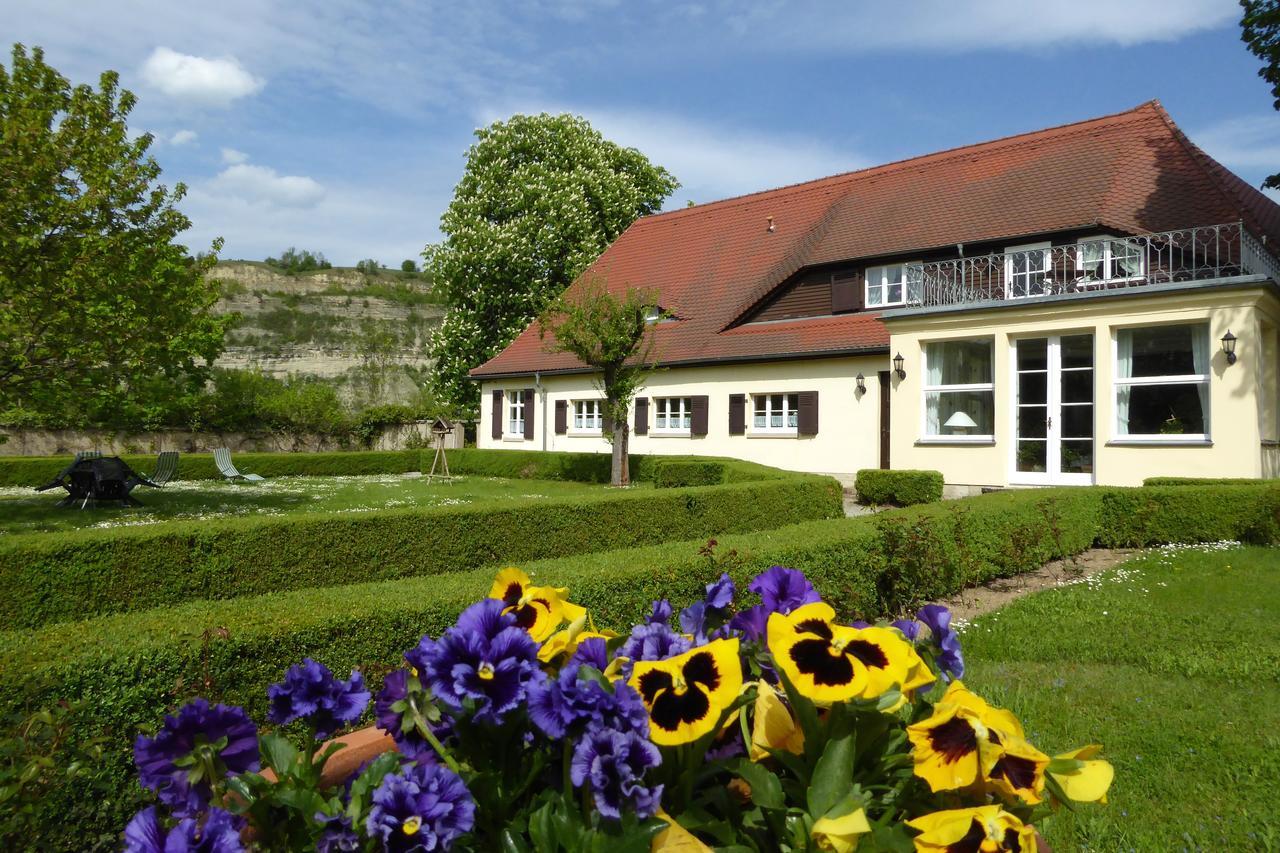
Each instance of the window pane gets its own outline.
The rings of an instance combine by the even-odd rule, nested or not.
[[[1047,468],[1047,442],[1043,440],[1019,440],[1017,447],[1017,470],[1021,472],[1045,472]]]
[[[1061,470],[1065,473],[1093,473],[1093,440],[1077,440],[1075,441],[1063,441],[1061,445]]]
[[[1018,438],[1045,438],[1047,433],[1047,406],[1021,406],[1018,410]]]
[[[900,265],[887,266],[884,273],[886,283],[901,283],[904,279],[904,266]]]
[[[1061,410],[1062,415],[1061,435],[1065,438],[1091,438],[1093,434],[1093,405],[1081,405],[1079,406],[1063,406]]]
[[[1197,373],[1193,348],[1193,337],[1198,334],[1203,338],[1207,332],[1204,326],[1160,326],[1121,330],[1118,334],[1121,340],[1119,344],[1122,358],[1127,345],[1131,347],[1132,372],[1128,375],[1135,377],[1154,376],[1184,375]],[[1207,361],[1207,352],[1201,357]]]
[[[873,285],[868,287],[867,297],[868,305],[879,305],[883,303],[883,290],[881,286],[877,285]]]
[[[1018,375],[1018,404],[1047,404],[1047,373],[1023,373]]]
[[[1080,403],[1093,402],[1093,372],[1089,369],[1062,373],[1061,383],[1062,403]]]
[[[1201,434],[1205,432],[1205,413],[1201,395],[1207,395],[1207,387],[1201,383],[1177,383],[1146,386],[1132,386],[1120,389],[1117,409],[1122,434],[1139,435],[1164,435]]]
[[[1048,341],[1044,338],[1039,339],[1019,340],[1016,345],[1017,357],[1017,367],[1018,371],[1037,370],[1047,370],[1047,363]]]
[[[955,392],[939,392],[929,392],[926,396],[929,434],[947,436],[992,435],[994,431],[994,391],[977,391]],[[932,414],[937,411],[936,421]],[[975,425],[968,426],[969,421]]]
[[[902,284],[894,284],[889,286],[888,291],[887,302],[894,303],[902,301]]]
[[[992,343],[989,339],[936,342],[927,345],[926,356],[928,375],[925,381],[931,385],[947,385],[989,383],[993,381],[992,360]]]
[[[1081,335],[1065,336],[1060,339],[1061,366],[1065,368],[1093,367],[1093,335]]]

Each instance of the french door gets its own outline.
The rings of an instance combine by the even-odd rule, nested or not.
[[[1094,481],[1094,343],[1092,333],[1017,339],[1013,344],[1015,385],[1013,482],[1033,484],[1088,484]]]

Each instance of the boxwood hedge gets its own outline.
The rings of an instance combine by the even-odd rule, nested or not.
[[[859,502],[864,504],[881,505],[908,506],[936,501],[942,499],[944,480],[941,472],[929,470],[898,470],[862,469],[857,472],[855,485]]]
[[[0,634],[0,713],[7,721],[66,697],[89,697],[94,711],[80,719],[74,734],[82,739],[104,734],[110,747],[102,765],[93,771],[114,793],[106,797],[82,797],[71,784],[54,790],[40,805],[41,837],[55,847],[119,829],[144,798],[133,777],[129,745],[138,728],[156,725],[162,713],[196,694],[251,707],[260,719],[267,687],[289,664],[309,655],[341,672],[364,666],[376,691],[381,675],[423,633],[438,633],[487,589],[491,574],[485,570],[209,601]],[[540,581],[569,587],[573,598],[592,609],[601,625],[622,627],[644,616],[653,597],[688,602],[723,569],[741,583],[773,563],[802,568],[844,617],[879,614],[986,579],[1018,573],[1099,542],[1130,545],[1240,537],[1279,542],[1280,486],[1150,489],[1066,489],[1002,493],[887,512],[874,517],[809,522],[771,530],[722,537],[709,557],[698,540],[530,563],[524,567]]]

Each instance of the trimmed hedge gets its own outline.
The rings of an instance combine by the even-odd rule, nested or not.
[[[74,846],[93,832],[116,833],[143,799],[134,779],[129,745],[137,729],[157,723],[162,713],[198,692],[220,701],[248,705],[259,718],[265,709],[265,690],[291,663],[310,655],[341,673],[364,666],[376,691],[381,673],[424,633],[438,634],[463,608],[485,593],[492,577],[488,570],[205,602],[0,635],[0,714],[10,720],[65,697],[92,697],[94,708],[74,732],[77,737],[108,736],[108,757],[100,772],[116,794],[90,798],[76,796],[81,786],[58,789],[40,807],[49,844]],[[1196,489],[1058,489],[1000,493],[882,513],[878,516],[811,522],[773,530],[721,537],[715,559],[699,554],[699,540],[526,564],[525,568],[540,581],[569,587],[573,599],[591,608],[599,625],[622,627],[646,616],[651,598],[688,601],[724,569],[740,583],[773,564],[802,568],[843,617],[872,616],[996,577],[1016,574],[1113,538],[1113,544],[1146,545],[1204,535],[1212,539],[1268,535],[1280,542],[1280,486]],[[1223,502],[1239,507],[1228,514],[1218,511]]]
[[[638,546],[658,542],[763,529],[794,522],[842,516],[839,485],[828,477],[792,477],[780,480],[681,490],[602,491],[599,495],[485,506],[384,510],[355,514],[321,513],[278,517],[211,520],[197,524],[179,521],[128,528],[16,535],[0,540],[0,586],[9,592],[0,599],[0,629],[26,628],[117,612],[136,611],[198,599],[223,599],[289,590],[464,571],[486,566]]]
[[[417,450],[390,451],[314,452],[284,453],[235,453],[231,458],[240,471],[268,477],[295,476],[338,476],[396,474],[419,470],[421,451]],[[50,481],[69,463],[70,456],[52,457],[0,457],[0,486],[29,486],[34,488]],[[213,460],[212,454],[184,453],[179,457],[177,480],[223,480]],[[145,474],[154,470],[157,455],[126,454],[120,457],[136,471]]]
[[[1224,485],[1253,485],[1266,484],[1268,480],[1253,478],[1206,478],[1184,477],[1159,476],[1144,479],[1143,486],[1201,486]]]
[[[654,484],[656,488],[670,488],[694,486],[715,485],[724,482],[725,468],[723,463],[715,461],[663,461],[654,464]]]
[[[453,473],[468,475],[547,480],[566,480],[594,483],[610,483],[611,457],[609,453],[578,453],[466,448],[448,451],[449,467]],[[655,481],[658,468],[688,463],[720,466],[722,476],[716,483],[733,483],[792,478],[807,476],[742,460],[719,457],[632,455],[628,458],[632,482]],[[422,451],[420,466],[424,473],[430,470],[435,451]]]
[[[857,472],[855,486],[860,504],[908,506],[933,502],[942,499],[944,480],[940,472],[929,470],[898,470],[862,469]]]

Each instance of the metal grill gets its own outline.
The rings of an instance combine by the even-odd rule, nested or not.
[[[1025,299],[1057,294],[1082,293],[1259,274],[1280,282],[1280,262],[1239,222],[1126,237],[1092,239],[1069,245],[1030,249],[936,262],[909,264],[907,270],[907,305],[912,306],[942,306]]]

